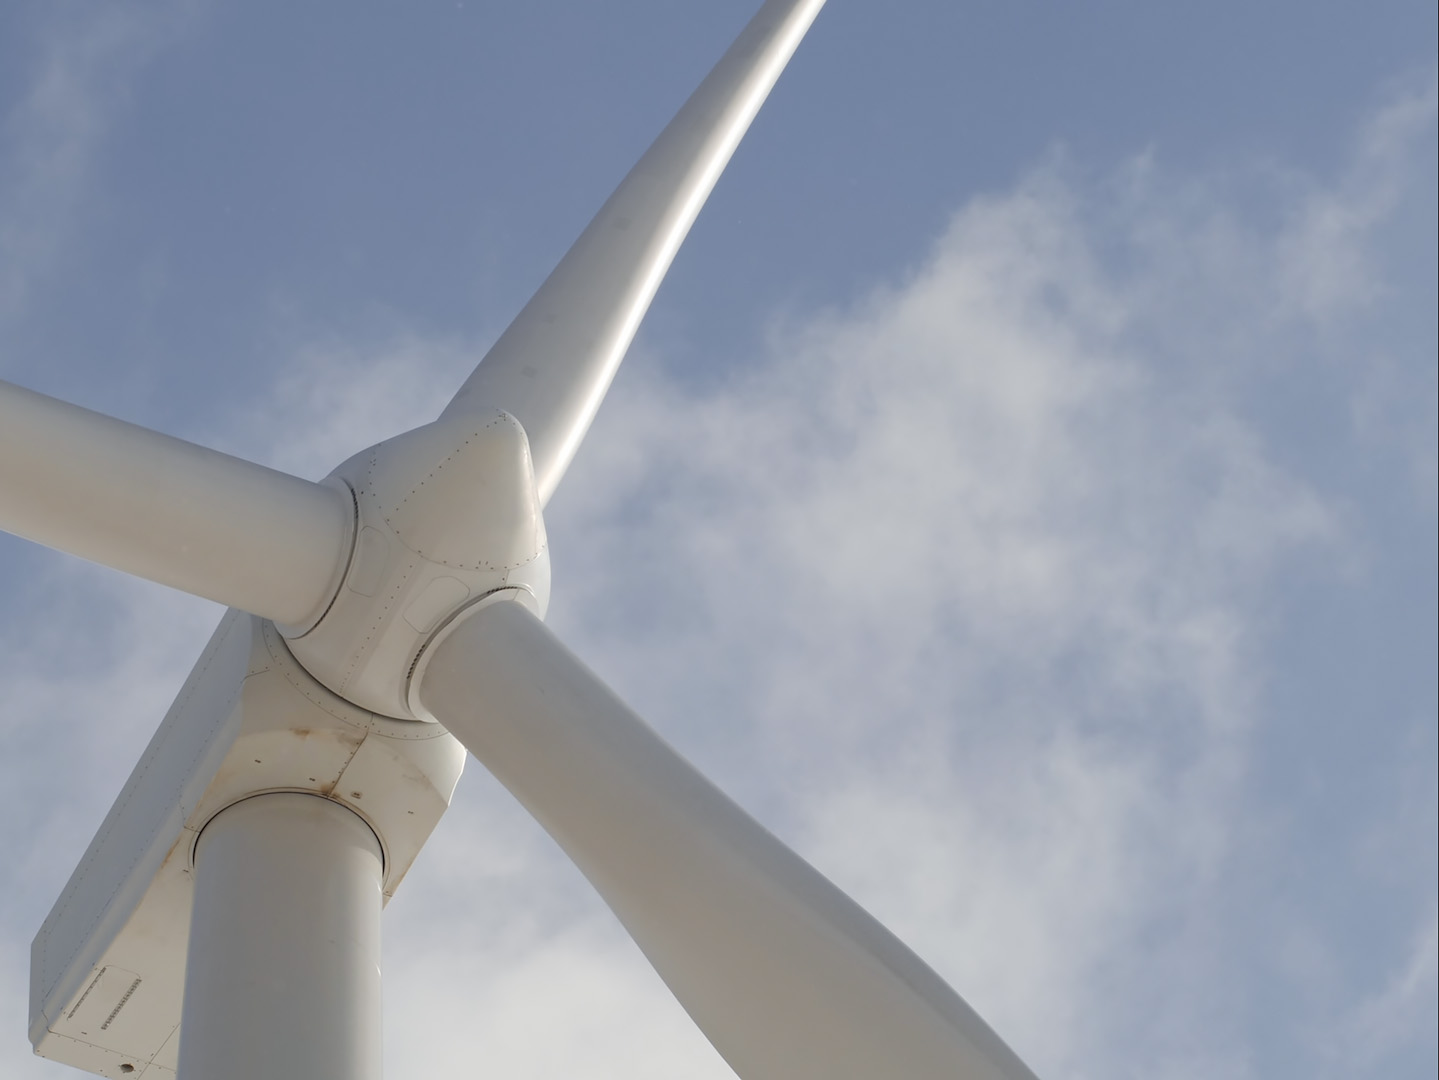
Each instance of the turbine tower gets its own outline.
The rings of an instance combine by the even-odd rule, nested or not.
[[[212,1080],[376,1080],[380,1074],[380,914],[447,806],[468,751],[499,779],[577,864],[705,1035],[743,1080],[1030,1080],[1031,1073],[951,988],[894,936],[700,775],[586,668],[543,623],[551,586],[544,508],[565,474],[669,264],[731,154],[824,1],[768,0],[595,217],[435,421],[362,451],[315,484],[0,382],[0,529],[227,605],[229,609],[36,938],[32,954],[31,1037],[37,1053],[102,1076]]]

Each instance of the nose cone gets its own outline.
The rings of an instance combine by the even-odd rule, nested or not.
[[[527,436],[518,420],[500,410],[485,416],[456,417],[433,422],[380,445],[370,460],[361,495],[372,499],[401,543],[427,561],[462,570],[502,571],[528,564],[545,548],[546,540]]]
[[[515,417],[498,411],[439,420],[374,446],[341,465],[334,474],[355,494],[356,540],[344,580],[324,616],[315,625],[284,630],[292,654],[321,683],[359,707],[390,717],[421,719],[409,706],[408,682],[418,656],[433,633],[467,605],[503,589],[527,595],[537,613],[543,613],[549,593],[549,557],[526,433]]]

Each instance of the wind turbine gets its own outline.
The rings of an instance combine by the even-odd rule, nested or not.
[[[688,765],[545,628],[550,559],[542,511],[563,477],[672,258],[728,159],[824,0],[768,0],[434,422],[366,449],[316,484],[0,383],[0,528],[229,606],[227,613],[36,939],[33,951],[31,1036],[38,1053],[108,1077],[378,1078],[380,913],[445,809],[469,750],[505,785],[579,866],[707,1037],[743,1080],[850,1078],[1017,1080],[1034,1076],[961,999],[909,949]]]

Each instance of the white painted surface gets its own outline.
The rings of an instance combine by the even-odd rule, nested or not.
[[[352,501],[341,487],[320,485],[5,383],[0,384],[0,528],[86,559],[287,624],[307,625],[323,614],[348,562],[353,528]]]
[[[549,592],[548,551],[541,510],[571,460],[664,273],[717,178],[823,1],[769,0],[616,192],[439,420],[351,458],[321,487],[43,398],[64,432],[14,484],[43,495],[17,501],[15,532],[275,619],[291,639],[292,657],[271,625],[230,615],[216,638],[215,658],[201,662],[37,940],[31,1033],[39,1052],[93,1071],[217,1080],[246,1077],[366,1080],[379,1072],[378,917],[383,902],[443,811],[463,756],[443,729],[407,721],[411,673],[428,639],[465,605],[505,589],[522,599],[488,608],[519,612],[515,642],[542,641],[534,668],[508,648],[515,678],[581,671],[539,623]],[[750,978],[784,975],[774,985],[864,987],[848,1018],[879,1008],[885,1046],[917,1039],[911,1060],[928,1061],[929,1001],[904,998],[901,983],[924,967],[895,941],[903,976],[844,982],[854,951],[831,954],[802,902],[797,917],[753,866],[701,867],[716,835],[781,859],[783,884],[820,890],[805,902],[852,906],[685,765],[660,753],[623,780],[640,806],[670,817],[671,835],[654,849],[715,894],[688,896],[700,920],[655,918],[673,884],[637,865],[632,879],[603,891],[655,960],[680,935],[717,934],[677,949],[678,963],[654,960],[714,1041],[753,1078],[857,1075],[855,1065],[890,1060],[884,1053],[799,1053],[829,1012],[823,1005],[792,1022],[771,1010],[766,1036],[752,1026],[754,1008],[707,1007],[706,994],[748,994]],[[619,829],[596,846],[566,845],[597,883],[613,872],[628,823],[606,813],[603,771],[582,777],[562,752],[555,763],[497,770],[562,841]],[[574,732],[575,700],[560,694],[557,711],[519,693],[494,718],[502,727],[528,706],[563,744]],[[441,702],[479,745],[473,682],[447,668],[437,684],[461,695]],[[790,949],[736,982],[728,954],[751,957],[794,931]],[[598,737],[647,729],[611,698]],[[720,809],[713,828],[686,812],[696,791]],[[125,1015],[142,1058],[111,1039],[111,1021]],[[469,621],[435,656],[467,657]],[[622,774],[650,752],[642,737],[636,759],[603,758]],[[14,390],[20,416],[39,396]],[[199,871],[187,862],[200,830]],[[44,433],[14,440],[28,453]],[[184,1024],[174,1007],[183,980]],[[1008,1080],[1025,1073],[973,1073]],[[848,1072],[822,1071],[843,1058]]]
[[[344,580],[323,619],[299,634],[282,627],[294,655],[315,678],[349,702],[382,715],[413,721],[406,694],[410,672],[430,633],[465,605],[500,589],[522,589],[541,615],[548,602],[550,579],[548,545],[525,431],[514,417],[499,410],[435,421],[364,450],[337,467],[330,478],[353,491],[361,535]]]
[[[178,1076],[188,1080],[379,1080],[381,1069],[380,927],[382,860],[379,842],[365,821],[338,803],[312,795],[267,793],[229,807],[208,824],[199,841]]]
[[[421,701],[524,805],[583,871],[708,1038],[744,1080],[1032,1080],[1033,1074],[961,998],[901,941],[755,821],[676,753],[521,605],[498,601],[462,618],[429,656],[418,690]]]
[[[32,948],[30,1036],[38,1054],[107,1076],[172,1077],[176,1061],[194,878],[191,859],[197,836],[218,812],[261,791],[309,792],[346,805],[383,838],[385,899],[393,894],[446,808],[465,761],[464,749],[438,725],[378,717],[338,698],[312,679],[290,655],[274,626],[233,611],[223,621],[36,938]],[[90,1020],[96,1000],[112,997],[113,968],[140,978],[111,1023],[97,1028]]]
[[[825,0],[768,0],[623,181],[547,279],[498,340],[443,414],[445,418],[498,407],[516,416],[528,434],[541,506],[548,502],[583,439],[665,273],[726,164]]]

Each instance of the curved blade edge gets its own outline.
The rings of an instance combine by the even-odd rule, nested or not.
[[[500,408],[517,417],[529,435],[541,503],[547,503],[573,458],[666,271],[730,157],[823,4],[823,0],[772,0],[765,4],[596,215],[559,264],[464,383],[443,415],[474,408]]]
[[[0,381],[0,529],[68,553],[282,623],[301,625],[322,615],[349,557],[354,514],[349,492],[305,480]]]
[[[423,704],[514,794],[584,872],[700,1028],[744,1080],[929,1080],[1034,1080],[1033,1074],[954,991],[896,937],[708,782],[604,686],[537,618],[517,604],[500,602],[477,611],[437,645],[418,689]]]

